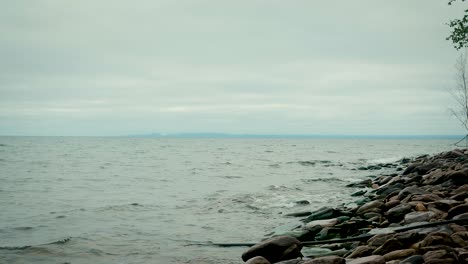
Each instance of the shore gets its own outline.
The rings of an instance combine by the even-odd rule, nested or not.
[[[426,155],[410,159],[402,159],[393,167],[406,168],[391,174],[384,174],[347,186],[351,188],[361,188],[351,195],[356,197],[355,206],[334,208],[325,207],[313,212],[301,212],[289,216],[302,217],[302,224],[289,232],[255,244],[242,254],[242,259],[249,264],[281,263],[286,264],[323,264],[406,263],[468,263],[468,149],[456,149],[431,156]]]

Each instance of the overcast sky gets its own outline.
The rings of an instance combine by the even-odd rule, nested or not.
[[[238,0],[234,1],[208,0],[150,0],[146,1],[94,0],[67,1],[57,0],[16,0],[2,2],[0,10],[0,135],[118,135],[151,133],[204,132],[264,134],[349,134],[370,135],[463,134],[463,130],[447,110],[453,103],[446,89],[454,85],[454,63],[459,54],[445,38],[449,35],[448,20],[461,16],[467,4],[462,2],[449,7],[444,0],[385,0],[329,1]]]

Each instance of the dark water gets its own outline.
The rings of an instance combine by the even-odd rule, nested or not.
[[[278,139],[181,139],[111,138],[32,137],[0,137],[0,263],[241,263],[240,256],[245,248],[220,248],[190,245],[197,242],[256,242],[274,230],[278,231],[297,224],[297,219],[283,217],[287,213],[316,209],[325,205],[336,205],[353,202],[349,196],[355,189],[343,187],[347,184],[380,172],[355,170],[359,167],[382,162],[390,162],[406,157],[451,149],[450,140]],[[297,205],[297,200],[309,200],[310,205]]]

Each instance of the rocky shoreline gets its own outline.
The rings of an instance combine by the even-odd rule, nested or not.
[[[409,263],[413,264],[424,263],[468,263],[468,149],[457,149],[431,156],[426,155],[411,159],[404,159],[395,164],[386,166],[397,168],[393,174],[380,175],[348,186],[362,189],[355,192],[352,196],[359,197],[354,208],[345,207],[335,208],[325,207],[313,212],[301,212],[289,216],[304,217],[302,225],[286,233],[263,241],[251,247],[242,254],[242,259],[249,264],[268,264],[272,263],[293,264],[358,264]]]

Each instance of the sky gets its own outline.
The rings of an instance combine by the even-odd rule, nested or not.
[[[191,133],[210,132],[240,134],[450,135],[466,133],[448,109],[455,105],[447,90],[455,85],[455,61],[460,54],[446,38],[450,31],[447,24],[450,19],[461,17],[468,3],[457,3],[451,6],[442,0],[393,0],[319,1],[241,0],[231,1],[209,0],[99,0],[64,1],[60,0],[17,0],[1,2],[0,14],[0,135],[75,136],[110,136],[155,133]]]

